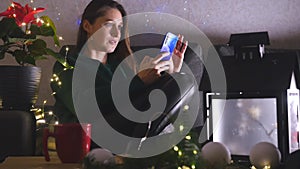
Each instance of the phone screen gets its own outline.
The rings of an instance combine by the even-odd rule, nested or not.
[[[163,61],[169,60],[171,58],[173,51],[175,48],[178,40],[178,36],[177,36],[170,32],[168,32],[165,36],[160,52],[167,52],[171,53],[167,56],[161,59]]]

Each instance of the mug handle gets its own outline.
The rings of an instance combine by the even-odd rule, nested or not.
[[[49,132],[49,128],[44,128],[43,137],[43,148],[45,159],[46,161],[50,161],[50,159],[48,147],[48,137],[54,137],[54,133],[51,133]]]

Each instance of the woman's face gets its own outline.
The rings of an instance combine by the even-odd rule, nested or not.
[[[96,44],[95,45],[97,46],[97,50],[108,53],[112,53],[115,49],[117,46],[121,36],[121,30],[123,26],[123,24],[122,15],[118,9],[112,8],[107,9],[107,10],[105,15],[97,18],[93,24],[90,24],[86,19],[83,24],[84,29],[87,31],[88,38],[90,38],[91,42]]]

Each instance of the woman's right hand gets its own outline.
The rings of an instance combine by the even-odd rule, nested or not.
[[[138,75],[141,80],[147,85],[151,84],[157,80],[161,75],[161,72],[166,71],[170,73],[172,73],[174,68],[174,65],[172,59],[165,61],[161,61],[161,59],[169,55],[168,51],[163,53],[161,53],[154,58],[147,56],[146,55],[140,64]]]

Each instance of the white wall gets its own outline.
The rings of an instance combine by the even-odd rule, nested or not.
[[[296,48],[300,49],[300,21],[299,17],[300,5],[300,0],[259,0],[255,1],[251,0],[166,0],[117,0],[125,6],[129,14],[144,12],[160,12],[173,14],[187,20],[195,25],[205,33],[214,44],[227,43],[230,34],[235,33],[262,31],[268,31],[271,42],[271,47],[278,48]],[[49,15],[55,21],[59,35],[63,36],[62,45],[67,44],[74,44],[76,40],[78,25],[77,23],[84,8],[90,0],[33,0],[32,4],[36,7],[43,7],[47,8],[43,15]],[[39,64],[42,68],[43,74],[38,105],[47,98],[49,106],[54,103],[54,99],[50,96],[51,90],[49,86],[49,81],[52,74],[53,58],[48,61],[43,61]],[[3,0],[0,4],[0,11],[4,11],[12,0]],[[11,64],[12,60],[6,59],[5,62],[0,61],[0,64]],[[30,3],[30,0],[17,0],[22,4]],[[58,51],[60,48],[53,48]],[[146,24],[145,29],[147,28]]]

